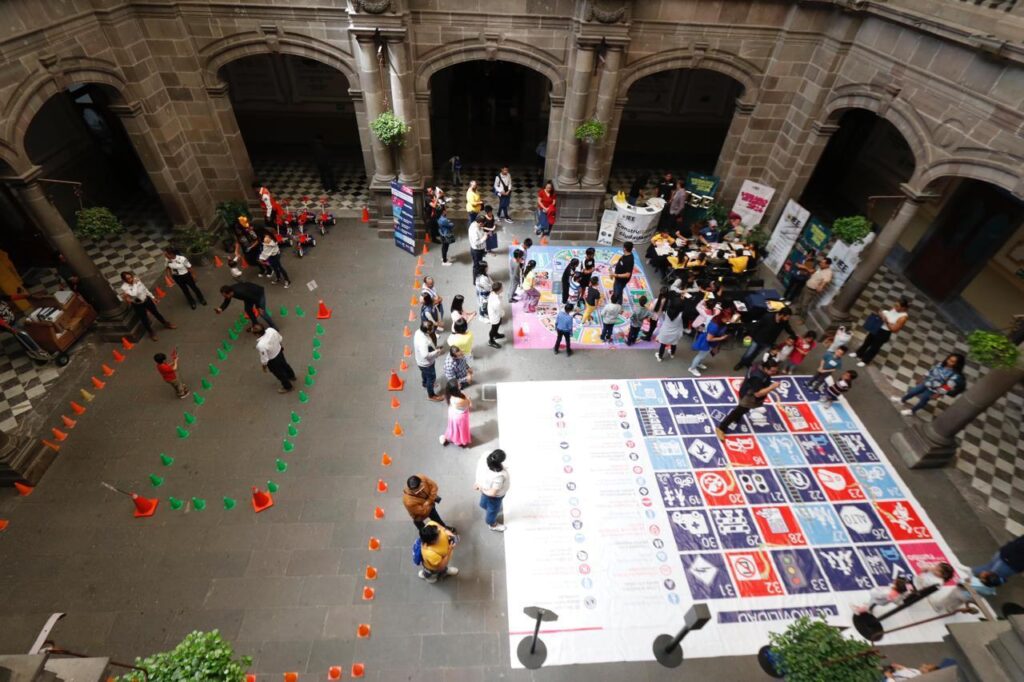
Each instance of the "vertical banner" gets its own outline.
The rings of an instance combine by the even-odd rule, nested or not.
[[[848,279],[858,264],[864,251],[874,240],[875,234],[871,232],[861,241],[853,245],[837,240],[829,251],[827,256],[832,260],[833,277],[831,284],[818,299],[816,305],[828,305],[839,290]]]
[[[810,213],[794,200],[789,199],[784,210],[777,223],[766,248],[765,264],[774,272],[779,273],[800,234],[810,217]]]
[[[789,284],[791,274],[806,258],[812,252],[823,255],[823,250],[831,238],[831,228],[818,219],[811,217],[789,255],[779,276],[780,281],[785,285]]]
[[[732,208],[732,212],[739,214],[742,218],[741,222],[744,227],[753,228],[761,223],[769,203],[774,195],[775,189],[768,186],[756,183],[750,180],[744,180],[739,193]]]
[[[391,185],[393,216],[394,220],[394,240],[396,246],[412,255],[416,254],[415,243],[415,231],[414,190],[396,180],[391,180]]]
[[[714,196],[720,184],[720,177],[689,172],[686,179],[685,186],[687,193],[687,203],[684,213],[685,226],[692,227],[695,223],[704,219],[708,208],[714,200]]]
[[[609,210],[604,210],[600,222],[597,243],[603,245],[612,245],[615,237],[618,219],[618,215],[617,211]]]

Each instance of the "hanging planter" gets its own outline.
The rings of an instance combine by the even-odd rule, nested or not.
[[[1016,366],[1020,353],[1018,348],[1012,341],[1002,334],[980,330],[975,330],[968,335],[967,339],[970,357],[983,365],[992,368],[1012,368]]]
[[[82,235],[94,240],[106,238],[122,233],[124,228],[120,221],[108,208],[102,207],[82,208],[76,212],[76,220],[75,231]]]
[[[871,233],[872,229],[870,221],[865,216],[850,216],[836,219],[833,224],[832,231],[836,238],[851,246],[861,241]]]
[[[581,123],[575,130],[575,137],[579,140],[589,143],[592,143],[604,137],[607,131],[607,126],[598,120],[592,118]]]
[[[394,147],[403,146],[406,136],[412,128],[390,111],[384,111],[370,123],[371,130],[377,139],[383,144],[388,147]]]

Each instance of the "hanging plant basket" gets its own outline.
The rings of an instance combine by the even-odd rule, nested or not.
[[[94,240],[110,237],[121,233],[125,230],[118,218],[107,207],[91,207],[82,209],[76,212],[76,218],[75,231],[84,236]]]
[[[575,137],[579,140],[589,143],[592,143],[604,137],[607,131],[607,126],[598,120],[592,118],[581,123],[575,130]]]
[[[850,216],[836,219],[833,224],[832,231],[836,238],[851,246],[861,241],[871,233],[872,229],[870,221],[865,216]]]
[[[397,147],[403,145],[406,137],[412,128],[390,111],[385,111],[375,118],[370,124],[371,130],[377,139],[383,144],[388,147]]]
[[[1012,341],[1002,334],[980,330],[975,330],[968,335],[967,339],[970,357],[983,365],[992,368],[1014,368],[1019,360],[1020,352],[1018,348]]]

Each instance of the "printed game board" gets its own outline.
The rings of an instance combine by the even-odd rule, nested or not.
[[[555,319],[561,307],[561,275],[570,260],[577,257],[582,264],[587,246],[574,247],[552,246],[534,246],[529,249],[527,260],[536,260],[538,275],[536,286],[542,297],[535,313],[525,312],[522,299],[512,306],[515,348],[552,349],[556,338]],[[636,261],[634,274],[623,294],[623,312],[614,328],[612,348],[656,349],[657,344],[640,340],[632,346],[626,346],[626,338],[629,328],[629,320],[642,295],[652,301],[651,286],[642,268],[640,255],[634,251]],[[594,245],[596,266],[595,274],[599,276],[603,305],[610,297],[614,285],[611,276],[612,268],[624,251],[618,247]],[[573,349],[596,348],[609,348],[609,344],[600,340],[601,324],[597,310],[587,325],[581,324],[581,314],[577,314],[572,341]],[[644,332],[649,327],[645,321]]]
[[[560,619],[541,630],[549,651],[546,665],[652,659],[651,643],[657,634],[677,632],[691,603],[707,603],[714,620],[685,639],[685,657],[755,654],[770,634],[801,615],[820,615],[834,625],[851,625],[852,605],[866,603],[870,587],[889,585],[896,575],[913,573],[935,560],[959,565],[935,528],[845,400],[826,408],[805,377],[785,377],[773,401],[750,413],[736,433],[719,442],[713,427],[737,401],[738,377],[507,383],[497,385],[500,446],[507,452],[512,485],[505,502],[505,541],[511,647],[532,628],[522,609],[530,604],[555,610]],[[883,644],[939,641],[948,622],[972,618],[959,615],[884,636]],[[936,615],[929,603],[920,603],[885,622],[891,628]]]

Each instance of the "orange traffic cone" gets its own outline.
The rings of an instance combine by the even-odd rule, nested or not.
[[[340,680],[342,677],[342,668],[339,666],[330,666],[328,670],[328,680]]]
[[[417,260],[417,266],[422,266],[426,263],[424,263],[424,260],[421,255]]]
[[[134,516],[138,518],[154,516],[159,502],[159,498],[145,498],[132,492],[131,497],[135,506]]]
[[[547,236],[546,235],[541,237],[540,244],[543,245],[548,245],[549,241]]]
[[[393,434],[397,437],[401,437],[404,435],[404,431],[398,422],[396,420],[393,430]]]
[[[400,401],[395,397],[393,397],[391,401],[391,408],[394,409],[398,409],[400,406]]]
[[[93,385],[96,389],[101,390],[106,386],[105,382],[101,381],[97,377],[93,376],[91,379]]]
[[[408,338],[410,338],[412,335],[408,326],[409,325],[406,325],[403,330],[403,337]]]
[[[166,293],[161,287],[157,286],[155,288],[155,296],[158,301],[166,297]]]
[[[422,267],[418,264],[415,269],[414,275],[417,276],[422,276]]]
[[[0,531],[1,531],[5,530],[8,526],[9,525],[9,521],[8,520],[0,519]]]
[[[375,506],[374,517],[377,520],[382,520],[385,516],[385,512],[380,506],[376,507]]]
[[[63,414],[61,417],[63,424],[65,428],[70,429],[74,428],[77,423],[77,421]]]
[[[57,445],[43,438],[41,441],[43,445],[47,447],[56,452],[60,450],[60,446]]]
[[[67,438],[67,434],[56,427],[52,427],[51,430],[53,434],[56,441],[61,442],[65,441]]]
[[[214,257],[214,266],[218,268],[223,267],[224,264],[220,257],[216,255]]]
[[[119,363],[123,362],[125,360],[125,356],[116,349],[112,349],[112,355],[115,361]]]
[[[357,638],[369,638],[371,634],[371,628],[369,624],[362,623],[358,625],[357,630]]]
[[[524,338],[526,335],[523,328],[521,327],[520,327],[516,335],[520,338]]]
[[[407,371],[408,369],[408,365],[404,359],[402,359],[399,366],[401,371]]]
[[[388,391],[400,391],[404,389],[404,382],[397,374],[394,370],[391,370],[388,385]]]
[[[330,319],[332,315],[332,310],[328,308],[325,304],[323,300],[319,300],[318,307],[317,319]]]
[[[412,353],[410,347],[411,346],[405,345],[403,351],[403,357],[407,358],[412,357]]]
[[[34,487],[20,482],[15,482],[14,485],[17,491],[19,496],[26,497],[30,495],[34,492]]]
[[[246,675],[246,682],[256,682],[256,675],[251,673]]]
[[[416,306],[421,301],[414,295],[412,295],[410,301],[410,306]]]
[[[415,314],[414,310],[410,310],[409,313],[408,321],[411,322],[415,321],[417,319],[417,315]]]
[[[425,243],[429,243],[432,241],[431,237],[429,233],[426,233],[424,236]]]
[[[370,222],[370,215],[368,209],[368,207],[364,207],[362,210],[361,222],[366,223]]]
[[[254,511],[258,513],[274,505],[273,499],[269,492],[265,492],[254,486],[252,489],[252,504]]]
[[[354,663],[351,668],[351,678],[360,678],[364,677],[365,673],[365,665],[362,663]]]
[[[519,246],[520,244],[519,240],[517,239],[513,239],[512,241],[512,245],[515,246]]]
[[[174,281],[169,274],[165,274],[165,285],[169,288],[173,288],[175,285]]]
[[[375,596],[375,592],[374,588],[368,586],[364,586],[362,594],[362,599],[365,601],[369,601],[373,600]]]
[[[130,350],[134,348],[134,344],[126,337],[122,337],[121,341],[122,345],[125,350]]]
[[[427,243],[424,243],[422,249],[422,254],[426,254],[429,253],[429,249]]]
[[[371,537],[368,542],[368,549],[371,551],[376,551],[381,548],[381,544],[379,539],[375,537]]]
[[[70,406],[73,412],[77,415],[81,415],[86,412],[86,408],[74,401],[70,401]]]
[[[366,580],[374,580],[378,577],[378,572],[376,568],[371,565],[367,565],[364,576]]]
[[[422,286],[419,280],[414,280],[414,284],[413,284],[412,288],[415,292],[420,290]]]
[[[383,452],[381,460],[381,465],[385,467],[389,467],[393,463],[393,459],[385,452]]]
[[[102,373],[107,377],[112,376],[115,372],[115,370],[106,364],[101,364]]]
[[[283,674],[284,682],[298,682],[299,677],[297,672],[288,672]]]
[[[386,493],[388,490],[388,486],[387,482],[382,479],[378,479],[377,486],[377,492],[382,493]]]

